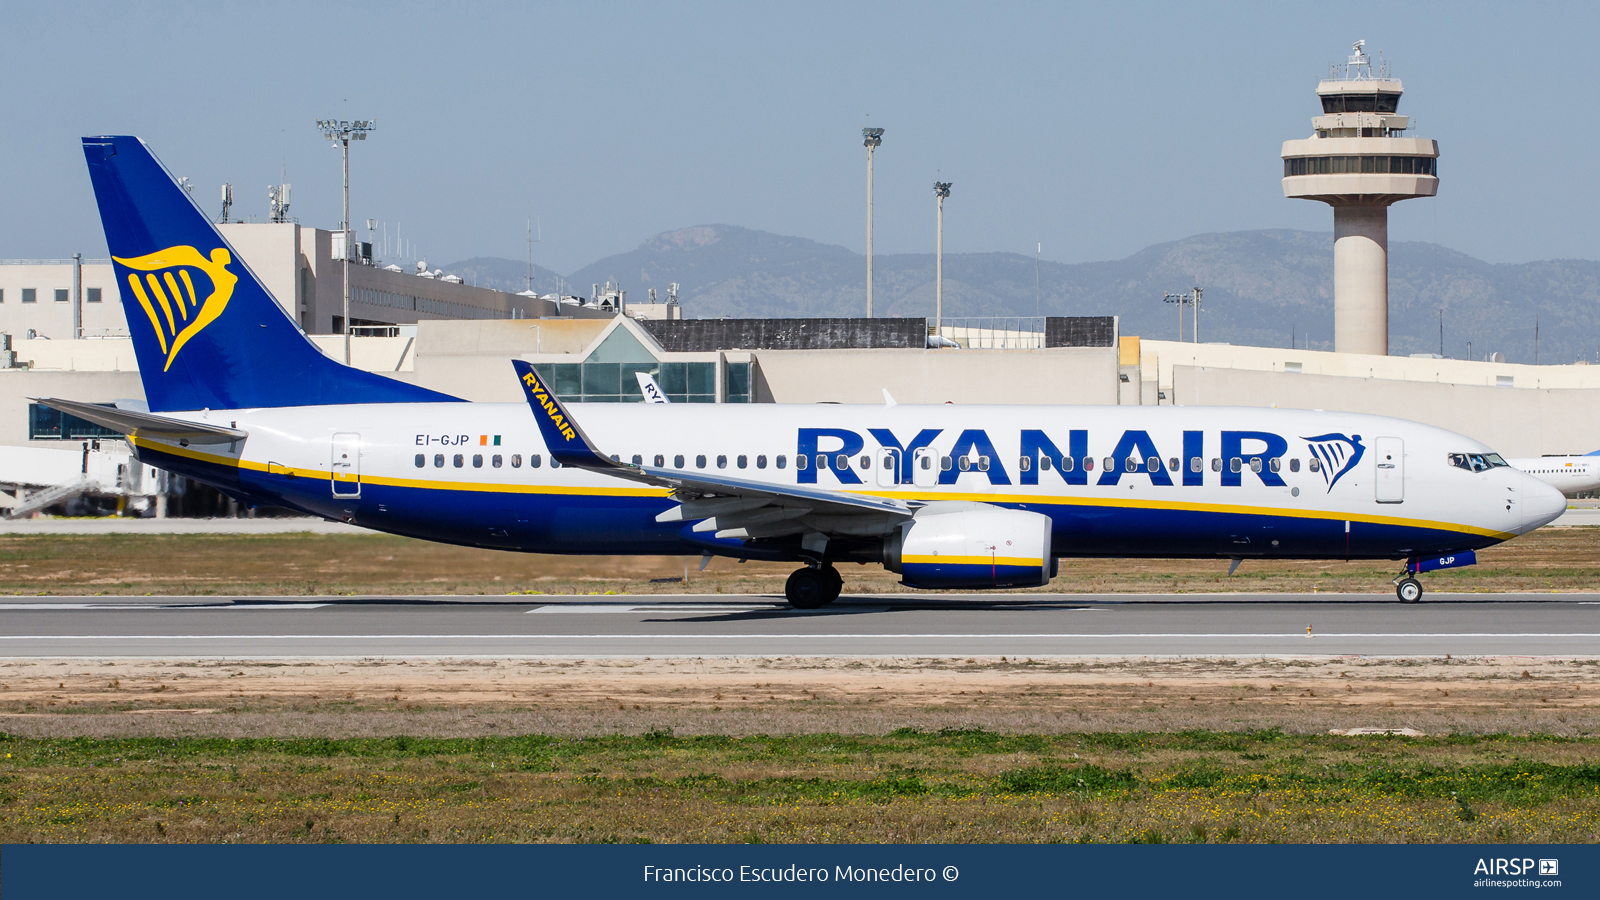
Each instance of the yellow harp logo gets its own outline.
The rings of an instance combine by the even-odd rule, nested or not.
[[[213,249],[208,259],[192,246],[175,246],[136,258],[115,258],[117,262],[137,272],[128,273],[127,280],[133,294],[148,317],[166,359],[163,371],[168,371],[179,350],[190,340],[224,312],[238,278],[227,269],[232,257],[226,248]],[[191,268],[201,271],[210,283],[211,294],[199,300],[190,272]]]

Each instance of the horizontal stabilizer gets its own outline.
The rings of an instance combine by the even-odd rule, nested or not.
[[[109,407],[96,404],[50,398],[30,398],[45,406],[126,435],[202,444],[221,444],[242,441],[248,437],[247,431],[204,423],[196,423],[138,411]]]

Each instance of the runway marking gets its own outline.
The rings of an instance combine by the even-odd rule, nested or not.
[[[316,640],[339,641],[426,640],[505,640],[522,639],[545,640],[726,640],[771,639],[812,640],[958,639],[1033,638],[1060,639],[1183,638],[1294,639],[1298,641],[1313,641],[1340,638],[1600,638],[1600,633],[1340,633],[1324,632],[1309,638],[1299,631],[1275,633],[883,633],[816,634],[802,633],[683,633],[511,634],[373,634],[353,635],[309,634],[247,635],[0,635],[0,641],[56,641],[79,640],[134,641],[171,640]]]
[[[228,610],[306,610],[322,608],[331,605],[327,603],[204,604],[188,605],[126,605],[79,603],[0,603],[0,612],[9,611],[107,610],[173,611]]]
[[[639,605],[577,604],[552,604],[528,610],[526,614],[623,614],[647,612],[693,613],[710,612],[743,612],[780,610],[784,606],[777,604],[751,605]]]

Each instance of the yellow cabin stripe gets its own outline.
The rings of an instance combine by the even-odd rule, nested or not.
[[[902,556],[902,563],[907,564],[989,566],[993,565],[1014,566],[1041,567],[1044,563],[1043,559],[1037,558],[971,556],[936,555],[931,556],[920,555],[916,556]]]
[[[886,491],[852,491],[843,493],[907,500],[958,501],[999,504],[1075,506],[1178,511],[1340,521],[1435,529],[1508,540],[1517,534],[1455,523],[1390,516],[1230,504],[1047,495],[959,493],[920,495]],[[670,492],[664,488],[619,488],[458,482],[361,475],[362,483],[419,489],[494,493],[650,497],[666,497]],[[301,469],[203,452],[135,436],[129,440],[137,446],[217,465],[305,478],[331,479],[326,470]]]

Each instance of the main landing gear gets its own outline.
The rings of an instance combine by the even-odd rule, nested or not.
[[[785,596],[789,603],[797,609],[816,609],[835,601],[842,591],[842,577],[832,565],[824,564],[815,568],[811,567],[801,568],[790,575],[786,583]]]

